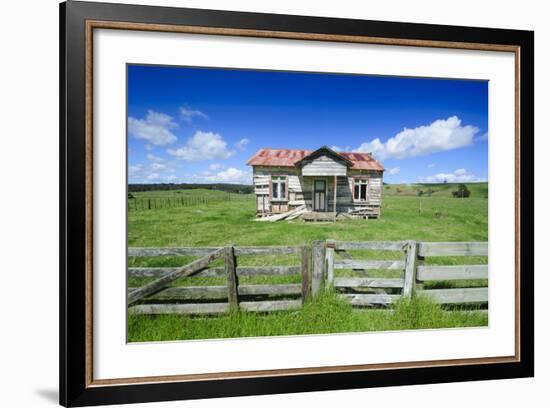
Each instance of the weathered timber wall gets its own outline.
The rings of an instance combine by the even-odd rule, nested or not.
[[[327,211],[332,211],[334,202],[334,183],[333,176],[321,175],[317,176],[301,174],[299,169],[279,167],[269,167],[253,166],[253,176],[258,212],[280,212],[280,202],[274,203],[278,207],[277,211],[273,211],[270,200],[270,185],[272,176],[287,176],[287,200],[284,204],[289,206],[284,209],[305,205],[308,210],[312,211],[313,186],[314,180],[325,180],[327,185]],[[375,213],[380,213],[376,209],[380,208],[382,197],[382,172],[374,171],[367,171],[349,170],[349,174],[337,174],[337,187],[336,206],[338,212],[347,212],[368,207],[375,209]],[[368,178],[367,201],[357,201],[353,199],[353,177],[364,177]],[[341,163],[333,162],[340,167]],[[334,173],[329,168],[328,172]]]
[[[302,166],[302,176],[347,176],[347,167],[345,164],[325,155],[322,155],[307,163]]]

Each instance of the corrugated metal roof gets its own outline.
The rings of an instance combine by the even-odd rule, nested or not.
[[[247,165],[256,166],[291,167],[295,167],[295,163],[314,151],[308,150],[282,149],[266,148],[262,148],[253,156],[247,161]],[[370,153],[344,152],[336,152],[353,163],[352,169],[361,170],[371,170],[384,171],[383,165],[372,157]]]

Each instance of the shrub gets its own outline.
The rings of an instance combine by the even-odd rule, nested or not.
[[[458,198],[466,198],[470,196],[470,191],[465,184],[459,184],[457,191],[453,191],[452,194],[453,197]]]

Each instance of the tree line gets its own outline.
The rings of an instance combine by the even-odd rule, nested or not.
[[[253,192],[253,185],[229,184],[224,183],[208,184],[174,183],[159,183],[157,184],[128,184],[128,192],[137,192],[160,191],[195,189],[203,189],[214,190],[232,193],[243,194],[249,194]]]

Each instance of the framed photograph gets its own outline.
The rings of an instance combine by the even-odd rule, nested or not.
[[[60,124],[61,242],[60,265],[60,404],[78,406],[525,377],[534,376],[533,152],[534,32],[525,31],[96,3],[69,1],[60,6]]]

